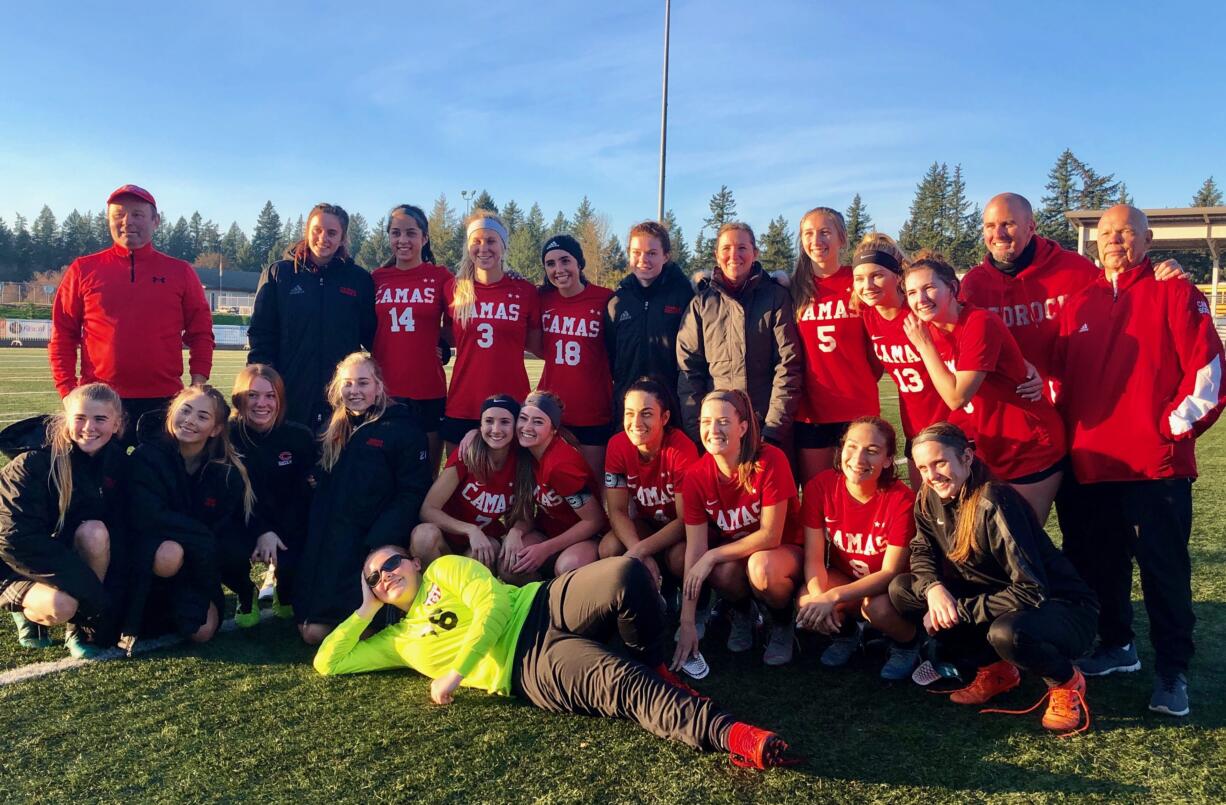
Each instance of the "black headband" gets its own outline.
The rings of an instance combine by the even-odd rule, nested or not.
[[[495,408],[505,409],[511,413],[512,419],[516,419],[520,411],[520,405],[515,399],[508,395],[497,395],[484,401],[481,407],[482,416],[488,409]]]
[[[525,407],[530,406],[535,407],[542,411],[550,420],[555,430],[560,429],[562,412],[561,408],[556,400],[551,396],[534,392],[527,397],[524,403]]]
[[[863,264],[874,264],[882,266],[888,269],[893,273],[897,274],[901,272],[901,267],[897,259],[892,255],[887,252],[874,250],[856,254],[853,259],[853,267]]]

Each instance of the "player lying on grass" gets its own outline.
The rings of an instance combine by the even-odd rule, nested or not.
[[[631,719],[650,732],[700,749],[727,750],[735,764],[759,768],[783,764],[787,744],[776,734],[740,722],[688,688],[666,669],[665,619],[652,578],[641,562],[622,557],[603,560],[566,573],[546,583],[535,582],[519,587],[500,583],[481,562],[452,554],[437,559],[424,571],[397,546],[386,546],[373,551],[364,563],[361,606],[323,641],[313,665],[323,676],[408,666],[433,679],[430,699],[441,705],[451,704],[459,686],[521,697],[543,710]],[[405,618],[363,641],[361,636],[384,603],[405,611]],[[605,642],[617,634],[625,647],[616,650]]]

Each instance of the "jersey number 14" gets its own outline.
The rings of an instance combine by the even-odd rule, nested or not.
[[[412,308],[405,308],[400,312],[394,307],[389,309],[391,321],[391,332],[395,333],[403,331],[412,333],[415,329],[412,312]]]

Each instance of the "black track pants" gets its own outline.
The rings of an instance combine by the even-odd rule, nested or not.
[[[1192,606],[1191,563],[1188,547],[1192,516],[1191,479],[1178,479],[1089,484],[1080,484],[1067,473],[1055,503],[1064,540],[1062,548],[1076,569],[1098,596],[1100,607],[1098,630],[1101,642],[1107,646],[1120,646],[1133,642],[1132,565],[1134,557],[1140,571],[1141,585],[1159,672],[1186,672],[1194,651],[1193,630],[1196,621]]]
[[[665,623],[660,600],[647,569],[637,560],[619,557],[606,559],[559,576],[539,592],[518,640],[512,691],[543,710],[631,719],[655,735],[703,749],[727,749],[727,734],[735,720],[709,702],[689,695],[662,680],[652,669],[667,660]],[[624,653],[606,644],[616,633],[625,645]]]

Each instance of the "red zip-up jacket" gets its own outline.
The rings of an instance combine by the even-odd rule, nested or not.
[[[1073,471],[1081,483],[1196,477],[1195,438],[1216,422],[1226,401],[1223,379],[1224,353],[1204,296],[1188,281],[1157,282],[1149,259],[1117,275],[1114,285],[1101,272],[1093,283],[1066,301],[1052,363],[1057,383],[1057,401],[1067,425]]]
[[[986,255],[982,263],[972,268],[961,281],[961,300],[996,313],[1006,324],[1026,359],[1031,362],[1045,379],[1051,375],[1049,361],[1059,330],[1059,318],[1062,307],[1070,296],[1080,291],[1095,280],[1102,273],[1088,258],[1067,250],[1054,241],[1035,235],[1036,248],[1031,263],[1013,277],[995,268]]]
[[[152,398],[173,396],[183,387],[182,347],[185,342],[190,351],[189,372],[207,377],[211,370],[214,341],[210,310],[197,275],[189,263],[163,254],[148,245],[132,251],[116,244],[106,250],[74,260],[65,273],[56,292],[52,314],[52,334],[48,352],[54,383],[62,397],[79,384],[100,381],[109,384],[124,398]],[[81,355],[80,379],[76,372],[78,347]]]

